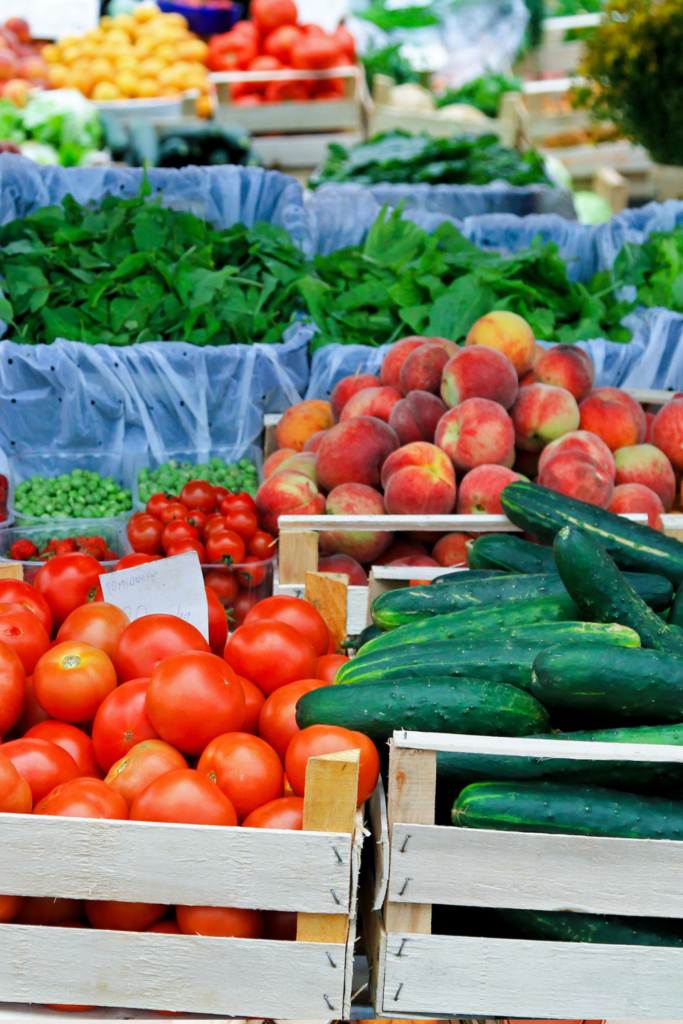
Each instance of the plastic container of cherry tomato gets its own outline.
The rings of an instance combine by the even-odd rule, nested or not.
[[[117,554],[117,560],[100,562],[107,572],[113,571],[119,559],[133,551],[127,537],[125,524],[115,518],[95,520],[85,519],[58,520],[25,527],[16,525],[0,530],[0,565],[22,565],[25,582],[32,584],[44,561],[22,561],[10,558],[10,550],[15,541],[26,539],[32,541],[40,551],[53,537],[60,540],[82,536],[98,536],[104,539],[109,549]]]
[[[172,461],[177,462],[180,466],[184,463],[188,463],[192,466],[206,466],[212,458],[220,459],[229,464],[234,464],[245,457],[256,466],[258,483],[262,482],[263,453],[260,448],[254,445],[232,446],[223,446],[218,445],[206,448],[180,448],[136,453],[131,457],[133,505],[135,511],[144,510],[147,501],[140,492],[140,473],[144,468],[153,471]],[[198,479],[206,479],[206,476],[199,476]]]
[[[202,568],[205,584],[215,591],[229,614],[229,624],[231,630],[242,624],[247,613],[256,603],[273,594],[274,571],[276,560],[276,555],[266,560],[231,566],[216,564],[203,564]]]

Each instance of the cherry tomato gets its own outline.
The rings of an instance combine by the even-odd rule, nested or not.
[[[128,539],[135,552],[148,555],[159,555],[162,551],[161,539],[163,532],[163,524],[159,518],[144,514],[138,518],[129,520],[127,528]]]
[[[230,609],[238,593],[238,583],[233,573],[230,568],[226,566],[216,568],[212,568],[206,573],[205,580],[205,585],[212,590],[218,597],[226,611]]]
[[[102,779],[103,774],[95,758],[92,740],[83,730],[69,723],[48,720],[37,723],[26,732],[24,738],[35,738],[50,741],[70,754],[80,770],[78,775]]]
[[[162,511],[160,517],[162,524],[167,524],[175,520],[183,520],[187,517],[189,510],[185,504],[179,501],[172,501]]]
[[[276,751],[283,763],[290,741],[300,730],[296,720],[296,706],[298,701],[304,694],[327,684],[322,679],[303,679],[288,684],[277,689],[267,698],[260,712],[258,733]]]
[[[260,601],[249,613],[244,621],[247,625],[268,620],[275,620],[288,624],[308,640],[318,657],[328,654],[329,632],[324,620],[316,608],[308,602],[299,598],[284,596],[273,596]],[[311,673],[310,678],[316,674]]]
[[[151,497],[148,501],[145,508],[146,513],[160,519],[162,511],[171,503],[178,500],[178,498],[166,492],[158,492]]]
[[[40,592],[32,585],[19,580],[9,579],[1,579],[0,584],[0,604],[8,603],[21,604],[36,614],[48,634],[52,633],[52,613],[47,602]]]
[[[58,816],[126,820],[128,816],[128,808],[123,798],[103,781],[92,778],[76,778],[55,788],[34,807],[33,813]]]
[[[210,654],[210,647],[200,632],[195,627],[176,616],[167,614],[154,614],[142,617],[130,623],[119,637],[112,659],[120,682],[141,678],[149,678],[157,664],[169,656],[186,651],[203,651]]]
[[[187,482],[182,489],[180,495],[180,502],[184,504],[190,509],[200,509],[207,513],[215,512],[217,501],[214,487],[207,481],[195,479]]]
[[[297,924],[298,916],[296,912],[280,911],[265,911],[265,928],[264,937],[268,939],[280,941],[295,941],[297,933]]]
[[[318,678],[328,683],[334,683],[335,676],[339,668],[344,664],[349,661],[349,657],[332,653],[323,656],[318,659]]]
[[[259,596],[257,591],[245,590],[240,590],[238,594],[233,601],[231,607],[228,609],[231,623],[231,629],[242,625],[246,616],[251,609],[259,601]]]
[[[358,807],[372,794],[377,783],[380,767],[378,754],[373,742],[361,733],[335,726],[323,725],[313,725],[302,730],[293,737],[287,750],[285,765],[288,780],[293,791],[300,796],[304,796],[306,770],[309,758],[323,754],[332,753],[355,749],[360,749],[360,763],[358,789]]]
[[[151,904],[130,902],[85,900],[85,912],[92,927],[98,929],[133,931],[141,932],[154,925],[166,912],[169,906],[161,904]]]
[[[213,653],[221,657],[223,653],[227,639],[228,631],[228,622],[226,610],[216,592],[208,586],[205,586],[208,606],[209,624],[209,644]]]
[[[40,620],[35,613],[22,604],[0,604],[0,641],[12,649],[19,657],[27,675],[31,675],[38,660],[50,648],[50,638]]]
[[[227,529],[237,533],[246,543],[255,535],[258,530],[258,520],[254,513],[242,508],[230,508],[223,518]]]
[[[163,558],[163,555],[157,554],[149,555],[151,554],[136,553],[127,555],[120,559],[118,563],[114,566],[114,571],[135,567]]]
[[[276,542],[272,535],[262,530],[258,530],[247,543],[247,554],[264,560],[272,558],[276,553]]]
[[[264,704],[266,699],[265,695],[255,683],[243,676],[237,676],[243,690],[245,698],[245,719],[242,726],[242,732],[249,733],[255,735],[259,734],[258,726],[260,711]]]
[[[31,738],[21,738],[2,745],[3,754],[10,759],[19,773],[29,784],[34,805],[57,786],[78,777],[80,773],[76,762],[65,750],[53,743],[43,739]]]
[[[200,536],[202,536],[204,528],[208,520],[208,515],[200,509],[192,509],[189,513],[186,521],[197,530]]]
[[[197,765],[197,771],[208,776],[230,800],[234,807],[240,822],[258,807],[283,795],[284,775],[281,762],[275,751],[262,738],[243,732],[230,732],[216,737],[205,747]]]
[[[246,556],[241,567],[235,569],[235,574],[238,580],[240,586],[244,589],[253,589],[259,586],[265,578],[266,566],[261,560],[253,556]]]
[[[188,767],[185,758],[172,746],[157,738],[139,743],[111,767],[104,781],[123,798],[130,808],[138,795],[142,792],[158,777],[170,771]]]
[[[230,826],[237,825],[237,816],[230,801],[215,784],[204,775],[193,769],[178,769],[167,772],[156,779],[138,796],[131,807],[130,818],[134,820]]]
[[[206,564],[207,560],[205,547],[199,540],[188,538],[175,542],[167,552],[168,558],[185,553],[189,551],[194,551],[197,555],[201,566]]]
[[[103,652],[86,643],[72,641],[57,644],[42,656],[34,670],[34,689],[38,702],[51,717],[64,721],[75,723],[90,721],[107,695],[115,689],[117,684],[116,672],[110,658]]]
[[[90,645],[102,651],[111,659],[118,639],[130,621],[127,615],[116,606],[105,602],[99,602],[80,606],[70,613],[60,627],[56,637],[56,642],[79,641]]]
[[[17,738],[25,735],[35,726],[48,720],[49,716],[39,704],[35,696],[33,685],[33,676],[31,675],[26,677],[25,688],[25,700],[23,710],[19,718],[10,732],[8,737]]]
[[[188,651],[167,658],[155,668],[151,676],[146,698],[146,707],[150,722],[160,737],[186,754],[200,754],[213,737],[240,729],[245,718],[245,703],[243,691],[235,673],[225,661],[215,655],[194,651]]]
[[[225,518],[217,514],[208,519],[202,531],[202,539],[205,544],[210,537],[217,533],[224,532],[226,528],[225,523]]]
[[[235,908],[177,906],[176,913],[178,924],[182,933],[223,937],[248,938],[257,939],[263,936],[265,925],[264,912],[257,910]]]
[[[55,556],[40,567],[34,582],[35,589],[45,598],[52,612],[54,625],[58,627],[76,607],[91,601],[101,592],[99,577],[106,572],[103,566],[90,555],[78,553]]]
[[[11,760],[0,752],[0,813],[30,813],[32,806],[32,796],[30,787],[27,781],[21,777]]]
[[[20,896],[8,895],[0,895],[0,923],[10,923],[20,912],[23,906],[25,898]]]
[[[162,536],[162,546],[168,555],[169,548],[177,541],[188,539],[199,540],[199,531],[185,520],[178,520],[169,521],[164,528]]]
[[[15,923],[34,925],[49,926],[73,926],[84,918],[84,901],[79,899],[44,897],[27,897]]]
[[[144,740],[160,738],[152,726],[146,713],[146,695],[149,682],[148,678],[123,683],[108,695],[98,709],[93,723],[92,740],[97,761],[101,768],[106,772],[135,746]]]
[[[6,644],[0,642],[0,735],[4,735],[18,720],[22,712],[26,696],[26,674],[18,654]]]
[[[206,547],[208,563],[240,564],[244,560],[246,551],[244,541],[233,531],[224,530],[213,534],[208,538]]]
[[[219,508],[225,497],[230,493],[227,488],[221,485],[215,485],[214,489],[216,496],[216,507]]]
[[[283,829],[292,830],[301,830],[303,826],[303,798],[296,796],[286,796],[272,800],[253,811],[242,823],[242,827]]]
[[[257,512],[255,500],[251,495],[244,491],[237,494],[228,493],[221,503],[220,510],[221,515],[227,515],[228,511],[240,508],[252,512],[255,516]]]

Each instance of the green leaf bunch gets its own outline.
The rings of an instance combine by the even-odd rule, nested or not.
[[[614,276],[622,283],[636,286],[638,303],[647,307],[663,307],[679,312],[683,311],[683,229],[679,227],[670,232],[653,232],[642,246],[626,242],[615,261]]]

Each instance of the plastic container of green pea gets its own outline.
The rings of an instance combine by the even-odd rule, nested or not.
[[[207,480],[214,485],[220,485],[236,493],[244,490],[254,495],[262,479],[263,454],[257,446],[251,445],[239,447],[217,446],[204,449],[191,449],[183,448],[137,453],[132,457],[135,468],[132,487],[134,509],[143,509],[151,496],[159,492],[166,492],[178,496],[185,483],[193,479]]]
[[[60,451],[11,453],[8,457],[13,487],[11,491],[12,504],[10,508],[16,527],[77,519],[92,522],[105,519],[126,522],[133,510],[132,484],[134,471],[130,454],[76,449]]]

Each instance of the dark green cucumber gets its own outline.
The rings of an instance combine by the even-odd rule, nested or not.
[[[460,793],[453,806],[452,823],[461,827],[594,836],[683,840],[683,803],[658,797],[637,795],[595,786],[564,785],[550,782],[482,782],[469,785]]]
[[[477,537],[468,552],[468,566],[472,569],[498,569],[513,572],[536,574],[540,573],[557,572],[556,568],[552,548],[533,544],[512,533],[496,533]]]
[[[683,656],[683,637],[678,630],[671,629],[639,596],[597,539],[581,529],[568,526],[560,530],[554,541],[554,552],[559,573],[569,593],[584,614],[579,617],[601,622],[617,622],[630,627],[638,633],[643,647]]]
[[[623,569],[664,575],[677,587],[683,583],[683,544],[644,524],[638,524],[603,509],[568,497],[536,484],[520,481],[508,485],[502,492],[501,501],[504,512],[512,522],[544,544],[551,544],[561,528],[568,525],[583,528],[598,540]]]
[[[365,685],[360,700],[356,688],[344,686],[325,686],[302,696],[297,703],[296,721],[300,728],[316,724],[337,725],[362,732],[377,742],[390,738],[396,729],[503,736],[528,736],[549,726],[548,713],[534,697],[513,686],[495,682],[462,678],[452,680],[444,678],[420,682],[385,682]]]
[[[669,613],[668,620],[669,624],[683,628],[683,584],[677,591]]]
[[[658,723],[683,721],[683,660],[674,655],[641,648],[631,649],[593,646],[590,650],[576,645],[550,648],[540,652],[534,663],[531,691],[546,706],[596,713],[616,723],[630,720]]]
[[[382,630],[372,624],[365,627],[357,637],[347,637],[344,641],[342,645],[345,650],[358,651],[368,642],[382,634]]]
[[[442,585],[459,584],[465,579],[469,580],[480,579],[488,579],[497,577],[510,575],[511,571],[495,570],[484,569],[480,570],[460,569],[447,572],[440,576],[436,577],[431,581],[431,585]]]
[[[541,940],[624,945],[683,946],[683,926],[680,921],[672,921],[661,918],[635,917],[612,915],[596,915],[580,912],[561,912],[509,909],[499,909],[497,913],[529,938]]]
[[[571,784],[586,784],[637,792],[645,792],[683,786],[683,763],[667,762],[613,761],[530,756],[522,757],[446,752],[437,752],[437,773],[459,787],[482,781],[516,780],[520,781],[541,780]],[[533,738],[595,742],[662,744],[683,746],[683,723],[674,725],[648,726],[539,735]]]

